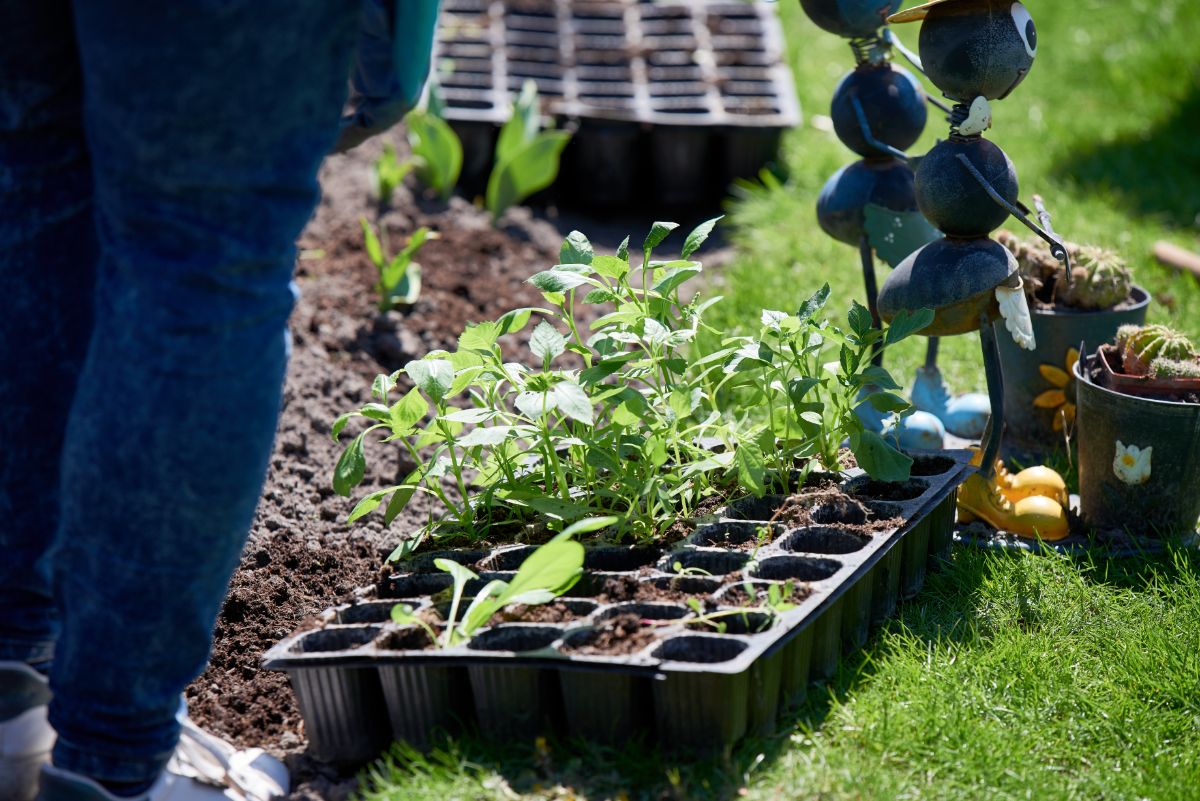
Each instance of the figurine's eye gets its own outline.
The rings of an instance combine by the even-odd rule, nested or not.
[[[1011,7],[1011,14],[1029,57],[1034,57],[1037,49],[1037,38],[1035,25],[1029,13],[1022,3],[1014,2]]]

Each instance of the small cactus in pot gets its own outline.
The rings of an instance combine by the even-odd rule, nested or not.
[[[1155,361],[1162,361],[1160,368],[1164,373],[1175,369],[1175,375],[1162,377],[1185,377],[1180,370],[1184,370],[1187,363],[1196,364],[1197,354],[1195,347],[1186,336],[1164,325],[1154,324],[1144,326],[1128,325],[1119,327],[1116,338],[1116,347],[1121,356],[1123,372],[1129,375],[1159,377],[1153,367]]]
[[[1052,255],[1048,245],[1040,239],[1022,240],[1007,230],[997,233],[997,239],[1016,257],[1027,295],[1033,307],[1057,304],[1081,310],[1100,310],[1113,308],[1129,298],[1133,285],[1132,275],[1124,260],[1116,252],[1100,247],[1069,242],[1065,243],[1072,265],[1070,280],[1067,280],[1066,267]]]
[[[1190,360],[1181,360],[1158,357],[1150,364],[1150,373],[1153,378],[1160,380],[1189,379],[1200,379],[1200,361],[1194,359]]]

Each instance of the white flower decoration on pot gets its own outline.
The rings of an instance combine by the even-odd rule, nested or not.
[[[1135,445],[1127,446],[1117,439],[1116,444],[1116,452],[1113,462],[1113,470],[1116,476],[1123,482],[1132,486],[1146,483],[1151,475],[1152,446],[1141,448]]]

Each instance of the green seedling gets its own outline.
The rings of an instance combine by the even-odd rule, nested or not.
[[[553,130],[541,130],[537,87],[533,81],[527,79],[515,104],[509,121],[502,127],[496,144],[494,164],[488,183],[486,195],[486,207],[495,220],[507,209],[552,184],[557,176],[562,152],[571,136],[568,132]]]
[[[448,123],[430,111],[418,109],[410,112],[405,117],[409,143],[413,156],[413,168],[420,182],[436,192],[442,200],[448,200],[459,180],[463,162],[463,150],[460,140]]]
[[[392,608],[391,617],[396,624],[421,626],[439,647],[446,648],[468,642],[498,611],[512,604],[539,605],[551,602],[572,588],[583,573],[584,548],[573,538],[578,534],[611,525],[613,518],[595,518],[578,522],[535,550],[522,564],[511,582],[491,581],[480,590],[460,618],[458,614],[467,583],[479,577],[473,571],[449,559],[436,559],[434,565],[453,577],[451,604],[442,635],[439,639],[432,628],[415,613],[410,605],[398,605]]]
[[[395,190],[416,165],[415,161],[411,159],[400,161],[394,147],[390,144],[386,144],[382,154],[374,163],[372,169],[372,178],[379,204],[382,209],[390,206]]]
[[[681,561],[675,561],[672,565],[672,569],[676,575],[681,577],[686,576],[701,576],[710,577],[714,574],[710,572],[696,567],[684,567]]]
[[[419,546],[428,534],[482,537],[496,527],[538,521],[557,531],[584,517],[616,516],[610,538],[653,539],[711,494],[731,492],[729,470],[738,433],[717,408],[715,392],[730,350],[700,357],[690,347],[706,311],[715,301],[680,296],[687,284],[702,273],[702,264],[690,258],[717,222],[712,219],[688,235],[678,259],[657,262],[651,256],[676,225],[656,222],[642,245],[642,258],[632,263],[627,243],[613,256],[597,256],[586,236],[574,231],[562,245],[558,264],[529,278],[545,299],[546,307],[515,309],[494,320],[466,327],[453,352],[436,351],[390,375],[375,378],[372,402],[339,417],[331,432],[336,440],[352,418],[366,419],[371,425],[348,442],[334,472],[334,489],[345,496],[363,480],[367,437],[402,446],[416,467],[402,482],[364,496],[350,514],[350,523],[382,506],[389,524],[418,491],[436,497],[447,512],[400,547],[397,558]],[[504,357],[503,343],[527,329],[535,316],[540,319],[526,335],[536,364],[521,364]],[[726,444],[720,453],[699,444],[708,437]],[[414,386],[397,399],[393,396],[402,377]]]
[[[382,312],[400,305],[413,305],[418,298],[421,286],[421,269],[419,264],[413,260],[415,255],[428,240],[437,238],[437,234],[424,227],[418,228],[409,238],[404,248],[394,256],[388,257],[386,253],[386,238],[382,241],[371,224],[364,218],[360,218],[366,252],[377,270],[378,280],[374,287],[379,299],[376,307]]]
[[[834,472],[840,469],[839,454],[843,441],[848,441],[860,467],[879,481],[907,480],[912,462],[892,442],[865,426],[854,412],[859,403],[867,403],[883,413],[909,414],[910,404],[892,391],[900,387],[884,368],[872,363],[872,355],[925,328],[932,321],[933,311],[901,312],[886,329],[874,328],[869,310],[855,302],[851,308],[846,333],[818,317],[831,291],[827,284],[804,303],[794,315],[783,311],[763,310],[759,336],[730,338],[723,343],[737,349],[726,363],[732,402],[766,410],[767,422],[747,431],[737,446],[736,462],[740,484],[760,496],[766,492],[769,476],[785,487],[793,464],[804,463],[809,470],[816,464]],[[825,361],[832,348],[837,353],[837,361]]]

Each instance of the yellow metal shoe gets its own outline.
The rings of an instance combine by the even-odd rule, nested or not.
[[[980,474],[973,474],[959,488],[957,504],[959,523],[969,523],[978,519],[995,528],[1024,537],[1037,538],[1048,541],[1063,539],[1069,534],[1067,516],[1064,506],[1052,499],[1041,495],[1033,495],[1014,501],[1009,500],[995,483],[990,482]]]
[[[1002,460],[997,459],[995,463],[994,482],[1004,496],[1014,503],[1029,497],[1039,496],[1052,499],[1065,509],[1069,504],[1067,487],[1061,476],[1053,469],[1043,466],[1033,466],[1014,474],[1008,472]],[[980,466],[983,452],[977,447],[973,447],[972,465]]]

